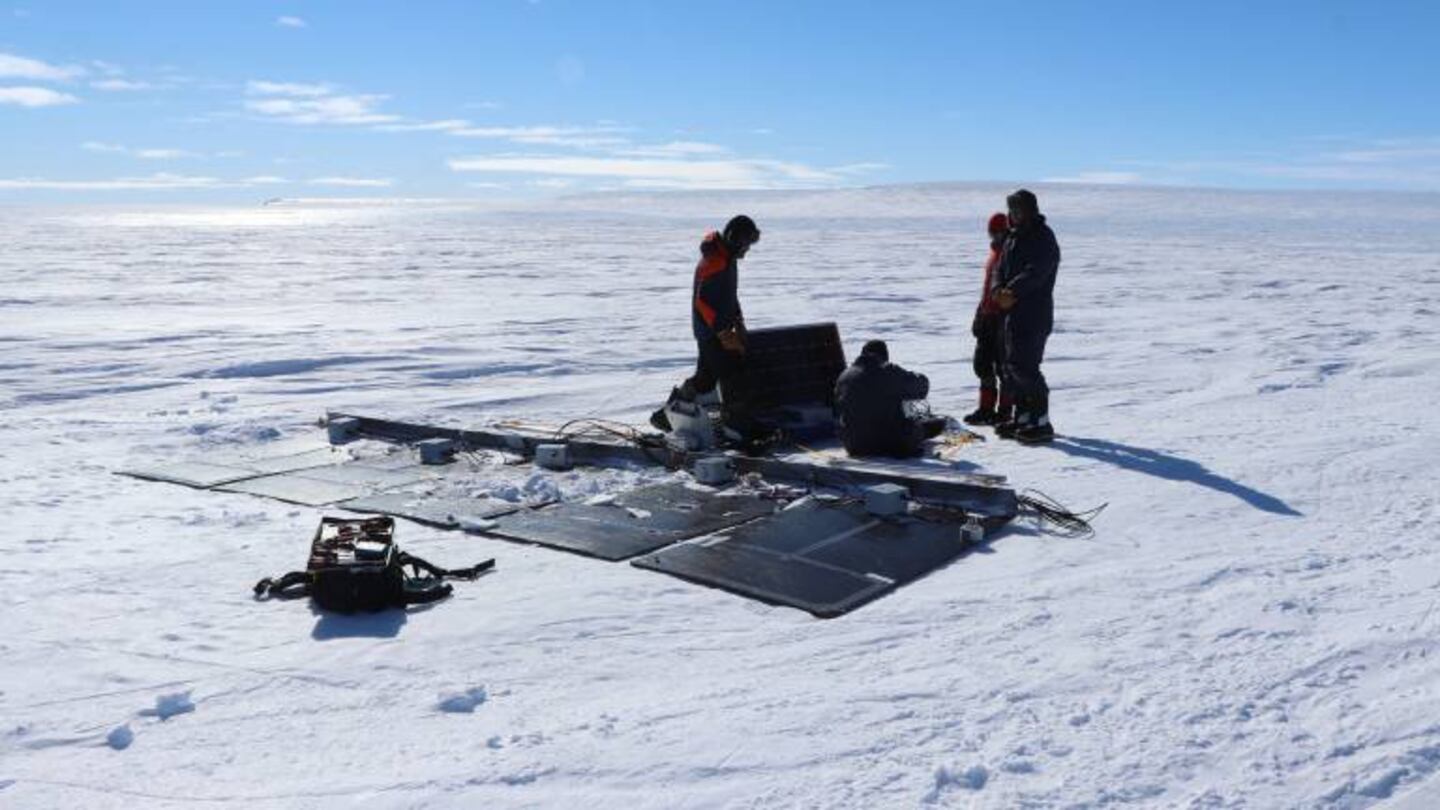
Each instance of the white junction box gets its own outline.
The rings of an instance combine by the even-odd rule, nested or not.
[[[534,459],[537,466],[550,470],[565,470],[573,466],[569,447],[565,444],[542,444],[536,446]]]
[[[906,487],[891,483],[883,483],[863,488],[866,510],[874,515],[883,516],[905,514],[908,510],[908,503],[909,493]]]
[[[358,435],[360,421],[352,417],[341,417],[332,419],[327,422],[328,439],[332,445],[346,443]]]
[[[437,465],[449,463],[453,458],[456,451],[455,443],[450,439],[437,437],[423,440],[415,443],[419,450],[421,463],[427,465]]]
[[[722,456],[711,456],[698,459],[694,464],[693,475],[698,483],[714,486],[719,486],[729,483],[734,479],[735,471],[734,465],[730,458]]]

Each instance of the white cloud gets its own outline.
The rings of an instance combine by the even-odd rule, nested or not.
[[[453,132],[467,129],[471,127],[471,123],[463,119],[448,119],[426,122],[399,123],[376,126],[376,131],[393,132],[410,132],[433,131]]]
[[[0,179],[0,189],[58,190],[73,191],[152,190],[221,188],[240,184],[223,181],[217,178],[189,176],[164,173],[159,173],[143,177],[129,177],[100,180],[51,180],[39,178]]]
[[[552,177],[550,178],[544,178],[531,181],[531,185],[538,188],[555,189],[566,189],[574,186],[575,180],[564,178]]]
[[[55,91],[48,88],[34,87],[0,87],[0,104],[9,104],[32,108],[56,106],[78,103],[79,99],[72,95]]]
[[[87,151],[102,153],[124,154],[138,159],[149,160],[201,159],[209,157],[224,158],[242,157],[245,153],[240,151],[223,151],[209,155],[193,151],[174,148],[133,148],[120,144],[97,141],[87,141],[81,144],[81,148]]]
[[[308,25],[304,19],[294,16],[281,16],[276,19],[275,24],[280,27],[293,28],[303,28]]]
[[[359,94],[337,95],[331,85],[322,83],[316,84],[251,80],[246,84],[246,94],[253,97],[244,101],[244,107],[249,111],[277,120],[300,124],[325,124],[348,125],[387,124],[402,121],[400,116],[378,112],[377,107],[389,97],[377,94]]]
[[[283,184],[292,182],[282,177],[265,175],[238,179],[225,179],[207,176],[195,176],[161,172],[142,176],[101,179],[61,180],[41,178],[0,178],[0,190],[99,191],[130,191],[247,188]]]
[[[272,95],[306,97],[323,96],[331,94],[334,89],[331,85],[323,83],[310,83],[278,82],[259,80],[249,80],[246,84],[246,93],[250,95]]]
[[[85,68],[77,66],[56,66],[40,61],[8,53],[0,52],[0,78],[16,78],[45,81],[64,81],[85,74]]]
[[[690,141],[674,141],[665,144],[646,146],[640,146],[619,150],[617,154],[639,157],[684,157],[706,155],[716,155],[728,153],[730,149],[716,144]]]
[[[393,180],[386,178],[364,178],[335,176],[314,178],[308,181],[310,185],[340,187],[379,188],[389,187],[393,185]]]
[[[1142,182],[1143,178],[1140,174],[1134,172],[1114,171],[1083,171],[1073,175],[1042,178],[1044,182],[1066,184],[1115,185],[1130,185]]]
[[[469,157],[448,161],[453,171],[542,175],[547,177],[598,178],[618,180],[628,187],[680,189],[760,189],[834,184],[842,178],[834,172],[794,163],[768,160],[688,160],[520,154]]]
[[[153,86],[147,82],[113,78],[91,82],[90,86],[95,89],[112,92],[136,91],[149,89]]]
[[[469,127],[450,130],[450,134],[461,137],[506,140],[518,144],[555,146],[582,149],[594,149],[618,147],[629,143],[629,139],[618,134],[629,130],[617,126],[605,125],[590,127],[564,127],[541,125],[535,126],[483,127]]]
[[[178,149],[158,148],[136,149],[133,154],[140,159],[151,160],[168,160],[199,157],[196,153]]]
[[[863,174],[878,171],[882,171],[891,168],[890,164],[879,162],[858,162],[860,163],[848,164],[834,167],[830,167],[828,171],[838,174],[845,175],[850,175]]]
[[[377,112],[376,107],[388,97],[381,95],[349,95],[345,96],[324,96],[312,98],[268,98],[247,100],[244,105],[249,111],[286,122],[302,124],[374,124],[394,122],[400,120],[399,116]]]
[[[1270,186],[1276,181],[1290,181],[1297,187],[1320,186],[1354,188],[1393,188],[1431,190],[1440,189],[1440,137],[1381,138],[1343,137],[1312,138],[1308,140],[1323,142],[1326,148],[1318,150],[1314,145],[1270,154],[1253,154],[1233,158],[1178,161],[1124,161],[1152,173],[1165,173],[1167,182],[1186,184],[1202,182],[1254,183],[1258,180]]]

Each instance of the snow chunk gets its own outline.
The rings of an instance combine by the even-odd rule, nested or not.
[[[495,528],[500,524],[497,521],[488,519],[466,516],[458,519],[457,524],[463,531],[470,532],[481,533],[489,531]]]
[[[156,698],[155,708],[141,711],[141,715],[158,717],[162,721],[177,715],[193,712],[196,708],[190,697],[190,691],[162,695]]]
[[[476,708],[487,701],[488,695],[484,686],[469,688],[462,692],[447,695],[442,694],[436,708],[440,711],[450,713],[473,713]]]
[[[124,750],[132,744],[135,736],[128,723],[119,726],[111,730],[106,737],[106,742],[109,747],[118,751]]]

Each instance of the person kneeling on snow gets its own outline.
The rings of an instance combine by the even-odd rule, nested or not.
[[[907,414],[905,402],[926,399],[929,391],[929,381],[924,375],[912,372],[889,362],[888,348],[882,340],[871,340],[865,344],[859,357],[837,379],[835,397],[842,439],[846,450],[851,456],[887,456],[903,458],[921,455],[924,440],[939,435],[945,427],[945,419],[936,417],[915,417]]]

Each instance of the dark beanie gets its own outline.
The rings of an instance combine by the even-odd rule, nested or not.
[[[727,243],[733,245],[739,241],[754,242],[758,237],[760,232],[757,225],[751,217],[742,214],[732,218],[723,229],[722,236]]]
[[[864,355],[876,356],[881,360],[887,362],[889,358],[887,344],[882,340],[871,340],[864,344],[861,354]]]
[[[1038,201],[1034,193],[1026,189],[1022,188],[1007,196],[1007,206],[1014,209],[1023,211],[1033,216],[1039,214]]]

